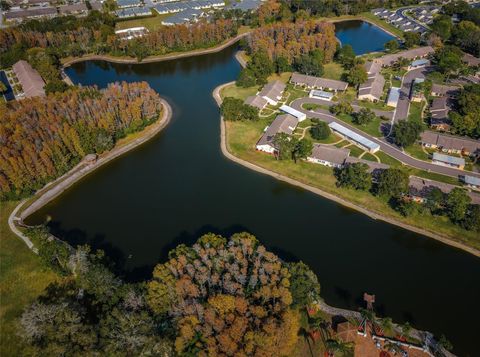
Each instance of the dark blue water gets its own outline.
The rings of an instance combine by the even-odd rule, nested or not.
[[[76,84],[104,86],[113,81],[146,81],[172,104],[174,114],[171,122],[160,135],[135,150],[104,166],[77,184],[58,199],[31,217],[29,223],[43,222],[48,214],[53,218],[50,226],[55,234],[73,243],[89,243],[104,250],[114,258],[129,278],[150,278],[154,264],[165,259],[168,250],[181,243],[190,244],[202,234],[211,231],[226,235],[245,230],[254,234],[269,248],[286,260],[302,260],[318,274],[324,299],[332,305],[356,309],[363,304],[361,299],[364,292],[376,293],[377,299],[376,307],[379,314],[392,316],[396,321],[409,321],[419,328],[446,334],[462,354],[475,355],[480,295],[480,262],[478,258],[419,235],[370,218],[315,195],[240,166],[225,158],[220,151],[219,111],[211,95],[214,87],[237,78],[240,68],[234,57],[235,47],[215,54],[166,62],[135,65],[121,65],[98,61],[79,63],[68,69],[67,73]]]
[[[340,41],[342,45],[348,44],[352,46],[355,52],[355,54],[360,55],[371,52],[384,50],[384,44],[389,41],[396,38],[378,27],[367,22],[359,20],[348,20],[348,21],[335,22],[336,36]]]
[[[6,75],[4,71],[0,71],[0,82],[3,82],[7,88],[8,89],[4,92],[2,94],[7,101],[10,101],[15,99],[15,98],[12,87],[10,85]]]

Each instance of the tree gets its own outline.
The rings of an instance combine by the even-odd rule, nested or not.
[[[272,74],[275,70],[275,65],[264,50],[260,50],[252,54],[251,59],[247,64],[247,68],[252,72],[256,79],[257,84],[262,85],[267,82],[267,77]]]
[[[237,98],[230,97],[226,97],[223,101],[220,109],[221,113],[225,120],[230,121],[245,121],[243,120],[253,121],[258,120],[258,109],[252,106],[243,103],[243,101]]]
[[[409,322],[408,321],[406,322],[400,326],[402,334],[401,333],[401,337],[405,337],[407,340],[409,337],[409,335],[412,329],[412,328]]]
[[[451,17],[442,15],[441,16],[435,17],[431,25],[430,26],[433,32],[440,36],[443,40],[447,40],[450,38],[452,30],[453,25],[452,24]]]
[[[399,44],[397,40],[393,39],[391,40],[386,42],[384,46],[387,51],[392,52],[398,50],[399,46]]]
[[[470,205],[470,206],[466,215],[462,223],[462,225],[466,230],[473,231],[480,231],[480,205]]]
[[[6,91],[7,91],[7,86],[2,82],[0,82],[0,93],[2,93]]]
[[[302,262],[298,262],[294,263],[288,263],[288,267],[290,272],[290,290],[292,294],[293,306],[300,308],[306,307],[317,301],[320,296],[320,285],[317,277],[313,271],[308,266]]]
[[[359,112],[353,114],[353,122],[360,125],[365,125],[371,122],[376,118],[375,114],[371,109],[367,108],[361,108]]]
[[[396,168],[390,168],[382,171],[378,178],[377,189],[377,194],[392,197],[399,197],[403,194],[408,193],[409,181],[409,174],[400,169]]]
[[[421,38],[420,33],[411,31],[407,32],[404,32],[404,43],[405,47],[410,48],[411,48],[420,44]]]
[[[391,318],[389,317],[384,317],[379,320],[380,324],[380,325],[384,331],[391,331],[393,327],[393,322]]]
[[[47,94],[59,92],[65,92],[70,87],[62,80],[51,80],[45,85],[44,89],[46,93]]]
[[[340,114],[344,114],[351,115],[349,114],[353,113],[353,108],[349,102],[343,100],[329,107],[330,112],[336,115]]]
[[[347,74],[346,77],[347,80],[351,85],[356,86],[367,81],[368,77],[368,75],[363,65],[359,64],[353,66]]]
[[[420,135],[424,128],[422,124],[414,121],[409,121],[406,120],[395,123],[392,132],[393,133],[394,141],[398,146],[407,147],[415,143],[420,137]]]
[[[453,346],[451,342],[448,340],[444,334],[443,333],[438,341],[438,344],[442,347],[449,351],[453,350]]]
[[[446,209],[447,214],[453,222],[459,222],[464,219],[467,213],[467,209],[472,199],[467,195],[467,191],[461,188],[455,187],[447,196],[445,203]]]
[[[353,188],[357,190],[368,190],[371,186],[371,176],[368,172],[368,165],[361,163],[354,163],[352,164],[347,164],[342,168],[335,170],[335,175],[337,179],[337,185],[341,187],[349,187]]]
[[[10,10],[11,6],[10,3],[5,0],[1,0],[0,3],[0,8],[2,11],[6,11]]]
[[[437,187],[433,187],[428,193],[426,197],[426,202],[425,204],[428,209],[433,213],[439,209],[443,204],[444,199],[444,195],[442,191],[438,188]]]
[[[309,75],[317,76],[321,76],[324,71],[323,66],[324,56],[320,50],[314,50],[300,57],[295,63],[295,67],[298,72]]]
[[[404,216],[404,217],[408,217],[412,216],[416,214],[420,211],[420,205],[413,201],[402,199],[404,198],[400,198],[395,200],[395,204],[394,209]]]
[[[348,44],[346,44],[338,49],[336,56],[337,60],[346,68],[351,68],[354,64],[356,56],[352,46]]]
[[[236,85],[240,87],[251,87],[255,85],[256,83],[256,79],[254,74],[251,70],[247,68],[243,68],[240,72],[239,76],[236,82]]]
[[[277,150],[278,154],[277,156],[279,160],[293,159],[295,150],[297,149],[298,141],[297,139],[285,133],[277,133],[273,140],[274,145]]]
[[[451,46],[445,46],[440,49],[436,51],[434,56],[438,67],[439,67],[441,73],[446,74],[448,78],[448,76],[453,73],[456,73],[464,66],[462,60],[462,52],[457,47]]]
[[[321,121],[317,123],[319,124],[313,125],[310,129],[310,133],[313,139],[318,140],[322,140],[326,139],[330,136],[331,132],[330,128],[326,122]]]
[[[283,56],[278,56],[275,62],[276,68],[276,72],[279,74],[284,72],[288,72],[292,70],[292,68],[287,58]]]
[[[451,111],[449,116],[452,122],[455,132],[462,135],[467,135],[476,138],[480,137],[480,107],[478,104],[480,101],[480,85],[470,85],[465,87],[460,91],[457,102],[458,112]]]
[[[298,141],[297,140],[295,147],[293,151],[293,157],[296,162],[297,157],[298,158],[306,159],[307,157],[311,155],[313,147],[313,143],[309,140],[304,138]]]

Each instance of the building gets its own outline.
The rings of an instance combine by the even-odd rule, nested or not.
[[[411,63],[408,68],[408,70],[414,70],[412,69],[422,68],[426,66],[430,65],[430,61],[428,59],[422,58],[411,62]]]
[[[268,104],[267,100],[262,97],[261,97],[257,95],[254,96],[250,96],[246,98],[245,103],[246,104],[250,105],[259,109],[260,110],[261,110]]]
[[[437,97],[433,99],[429,109],[431,114],[431,118],[435,120],[448,121],[448,115],[450,111],[450,107],[449,98],[445,97]]]
[[[426,203],[428,196],[433,189],[439,189],[442,193],[447,194],[452,190],[458,186],[453,185],[445,183],[426,179],[414,176],[409,177],[409,189],[408,198],[416,202],[422,203]],[[480,194],[473,192],[467,192],[467,195],[472,199],[471,203],[476,204],[480,204]]]
[[[370,78],[366,82],[359,85],[358,94],[358,100],[367,100],[373,102],[379,101],[382,97],[385,84],[385,80],[383,76],[379,73]]]
[[[335,92],[340,91],[344,91],[348,88],[348,83],[341,81],[311,76],[297,73],[293,73],[290,80],[291,83],[297,85],[305,87],[310,89],[314,89],[329,90]]]
[[[58,14],[56,8],[52,7],[34,7],[34,8],[14,10],[9,11],[4,13],[5,20],[6,20],[18,23],[23,21],[26,19],[42,19],[55,18]]]
[[[445,153],[453,153],[467,155],[472,156],[476,156],[480,155],[480,141],[468,138],[455,136],[444,134],[436,133],[432,131],[425,131],[421,134],[420,143],[426,147],[440,150]]]
[[[474,189],[480,189],[480,178],[472,176],[466,175],[461,177],[462,181],[464,182],[467,187]]]
[[[354,142],[358,146],[363,148],[371,153],[375,153],[380,149],[380,145],[374,142],[339,124],[335,122],[329,124],[330,128],[338,134],[343,137],[350,141]]]
[[[140,0],[117,0],[117,5],[119,9],[123,9],[128,8],[138,7],[142,6],[142,4]]]
[[[67,15],[86,16],[88,13],[88,9],[85,3],[81,2],[82,3],[79,3],[68,5],[59,6],[58,10],[60,15]]]
[[[103,7],[103,5],[101,1],[90,1],[90,5],[92,10],[101,11],[102,11]]]
[[[470,54],[466,53],[465,53],[462,58],[462,60],[467,66],[471,67],[475,67],[480,66],[480,58],[478,58]]]
[[[260,151],[266,152],[272,154],[277,150],[273,142],[275,135],[281,133],[292,135],[298,124],[298,120],[294,117],[288,114],[284,114],[276,117],[274,121],[267,127],[264,133],[256,145],[256,149]]]
[[[284,112],[293,116],[300,122],[306,119],[307,118],[306,114],[295,109],[291,107],[286,105],[282,105],[279,109]]]
[[[459,90],[459,88],[458,87],[443,85],[433,83],[431,89],[431,95],[434,96],[441,97],[445,96],[454,97],[458,94]]]
[[[130,40],[136,38],[142,37],[148,33],[148,29],[144,27],[131,27],[133,28],[129,28],[115,31],[115,34],[120,38],[126,40]]]
[[[444,166],[448,166],[456,168],[463,170],[465,165],[465,160],[462,158],[447,155],[438,153],[434,153],[432,159],[432,163],[433,163]]]
[[[434,53],[434,49],[430,46],[423,46],[425,47],[420,47],[384,56],[377,59],[381,64],[383,66],[390,66],[397,62],[401,58],[403,58],[411,60],[423,58],[427,57],[429,55]]]
[[[309,94],[309,97],[312,98],[325,100],[330,101],[333,99],[334,95],[332,92],[328,92],[319,90],[311,90]]]
[[[45,82],[37,71],[27,62],[23,60],[21,60],[14,64],[12,68],[18,80],[22,87],[23,92],[25,97],[30,98],[30,97],[43,96],[45,95],[45,89],[44,91]]]
[[[334,167],[338,168],[343,167],[344,164],[349,155],[350,151],[349,149],[337,148],[335,146],[316,144],[314,144],[311,155],[307,157],[307,161],[314,163],[319,164],[330,167]]]
[[[367,172],[371,174],[373,183],[377,182],[378,178],[382,172],[390,167],[389,165],[382,163],[377,162],[375,161],[371,161],[354,157],[353,156],[349,156],[346,160],[346,164],[362,163],[367,165],[369,167],[368,168]]]
[[[136,17],[149,16],[153,15],[150,9],[146,7],[127,7],[129,8],[124,8],[116,11],[116,13],[117,17],[122,18],[129,18]]]
[[[190,23],[197,22],[199,18],[200,18],[204,15],[204,11],[191,8],[188,8],[184,10],[179,12],[178,12],[162,21],[162,24],[167,26],[171,26],[179,24]]]
[[[375,60],[371,61],[367,61],[364,65],[364,67],[367,73],[369,79],[370,78],[374,76],[378,73],[380,72],[381,68],[382,67],[380,62]]]
[[[284,92],[286,85],[282,82],[277,80],[267,83],[264,87],[257,95],[265,99],[269,104],[273,105],[277,105],[279,100],[281,100],[283,92]]]
[[[391,87],[389,93],[386,104],[389,106],[396,108],[400,97],[400,88],[396,87]]]

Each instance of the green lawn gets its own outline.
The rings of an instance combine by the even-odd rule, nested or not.
[[[302,108],[309,111],[311,110],[322,109],[329,110],[329,106],[327,105],[323,105],[312,103],[304,103],[303,105],[302,103]]]
[[[380,27],[387,30],[388,31],[401,38],[403,38],[403,31],[386,22],[369,12],[365,12],[358,15],[362,18],[366,19]]]
[[[150,17],[134,18],[135,19],[121,20],[117,21],[115,27],[116,30],[120,30],[133,27],[146,27],[150,31],[154,31],[163,26],[161,22],[166,18],[172,14],[166,14],[160,15],[156,12],[152,10],[152,15],[154,15]]]
[[[416,121],[422,123],[423,123],[422,113],[424,105],[424,102],[411,102],[410,105],[409,111],[408,120],[412,121]]]
[[[244,100],[248,97],[254,95],[258,92],[259,88],[258,86],[252,87],[244,88],[236,86],[234,83],[233,85],[229,86],[226,87],[221,90],[221,96],[224,97],[232,97]]]
[[[350,150],[350,156],[357,157],[357,158],[362,154],[364,153],[364,150],[355,145],[352,145],[347,148]]]
[[[372,102],[365,100],[361,101],[359,101],[357,102],[359,106],[366,107],[364,108],[374,109],[386,111],[393,111],[394,109],[395,108],[386,105],[385,102],[381,101],[377,102]]]
[[[412,156],[418,159],[426,161],[429,161],[429,155],[425,152],[420,144],[415,143],[415,144],[412,145],[406,148],[405,149],[406,152]]]
[[[373,155],[367,152],[368,153],[364,153],[366,154],[362,156],[362,159],[369,161],[378,162],[377,158]]]
[[[23,344],[17,334],[17,320],[24,308],[36,298],[45,288],[50,283],[58,279],[57,275],[51,271],[44,268],[39,259],[19,238],[10,231],[7,221],[8,217],[18,202],[2,202],[0,206],[0,303],[0,339],[1,340],[0,351],[0,356],[18,356],[22,355]]]
[[[445,217],[432,216],[428,214],[422,214],[418,216],[404,217],[392,209],[385,201],[374,196],[368,192],[336,187],[336,181],[331,168],[302,161],[295,163],[290,160],[277,161],[273,156],[255,151],[255,144],[269,121],[261,120],[256,122],[226,122],[227,147],[232,154],[240,158],[280,174],[288,176],[303,183],[316,187],[387,217],[409,224],[434,232],[448,236],[454,240],[460,241],[480,249],[480,240],[475,233],[466,231],[454,225]],[[380,157],[391,163],[397,161],[392,159],[386,159],[386,154],[378,153]]]
[[[383,136],[379,129],[382,121],[379,117],[377,117],[369,123],[365,125],[360,125],[353,123],[353,120],[351,115],[343,114],[339,114],[341,115],[337,115],[337,118],[363,131],[375,137],[381,137]]]

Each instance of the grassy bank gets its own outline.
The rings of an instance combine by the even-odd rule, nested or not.
[[[55,281],[58,277],[55,273],[50,270],[45,269],[37,255],[30,251],[27,247],[8,227],[8,217],[18,203],[19,202],[2,202],[0,206],[0,298],[1,302],[0,307],[0,356],[16,356],[21,355],[22,346],[20,338],[16,335],[17,331],[18,318],[25,307],[33,301],[51,282]]]
[[[270,124],[272,118],[263,118],[256,122],[226,122],[226,141],[229,152],[237,157],[266,169],[289,177],[307,185],[315,187],[362,207],[381,216],[432,232],[480,250],[480,242],[476,233],[463,230],[457,226],[452,224],[448,218],[443,216],[433,216],[429,214],[419,214],[409,217],[405,217],[393,210],[385,199],[374,196],[370,192],[359,191],[337,187],[335,178],[332,169],[324,166],[301,161],[296,164],[292,161],[277,161],[273,156],[255,151],[255,146],[265,127]],[[406,168],[410,174],[438,180],[440,176],[447,180],[444,176],[420,171],[413,168]],[[378,156],[381,161],[393,166],[403,166],[400,162],[379,151]],[[221,92],[222,98],[226,94],[239,93],[234,89],[227,87]]]

